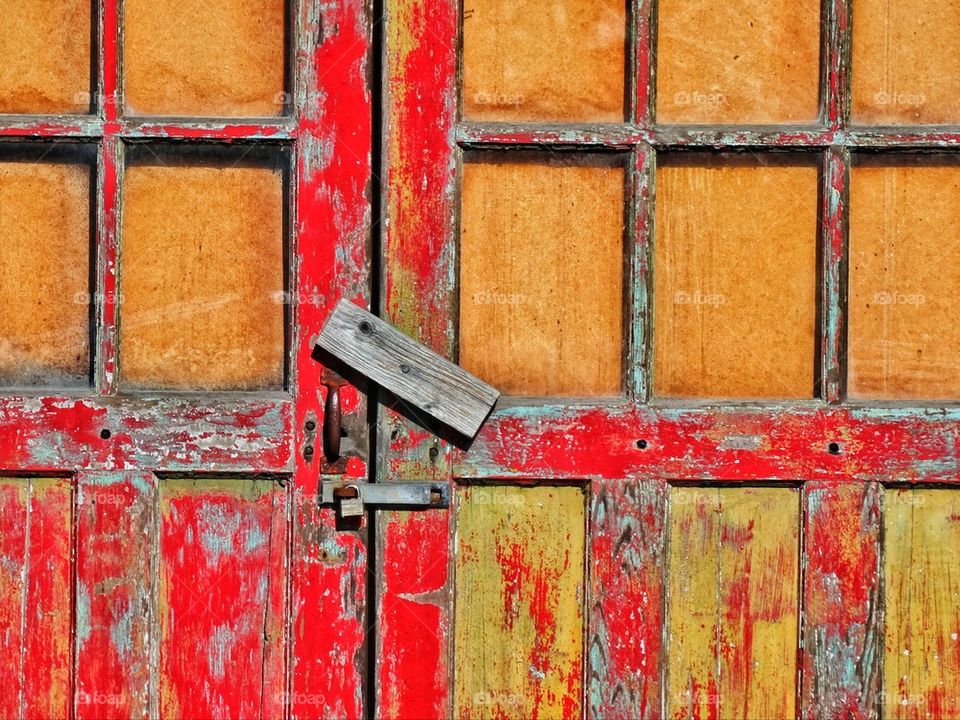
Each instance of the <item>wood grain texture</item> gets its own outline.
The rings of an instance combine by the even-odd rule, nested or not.
[[[0,716],[7,718],[43,718],[66,717],[70,714],[72,600],[70,564],[71,553],[72,491],[69,479],[32,479],[0,478],[0,659],[3,669],[3,681],[0,685]]]
[[[377,683],[379,717],[394,720],[444,720],[452,715],[449,670],[451,663],[453,620],[453,585],[450,561],[453,511],[447,509],[425,512],[381,512],[378,516],[378,552],[383,561],[377,571],[378,597],[377,653],[378,663]]]
[[[541,486],[528,487],[478,486],[461,489],[457,521],[454,683],[454,716],[462,718],[580,718],[583,662],[583,623],[585,502],[582,488]]]
[[[651,720],[661,717],[661,656],[663,583],[667,486],[664,481],[632,481],[616,480],[593,480],[590,503],[590,562],[587,691],[589,717],[595,720]]]
[[[695,156],[669,159],[657,168],[655,245],[654,394],[664,397],[757,398],[809,398],[813,394],[816,311],[818,200],[818,169],[811,164],[781,162],[773,159]]]
[[[848,392],[851,397],[866,399],[883,398],[950,399],[960,397],[960,327],[955,321],[960,271],[953,260],[960,251],[960,206],[952,200],[960,190],[960,165],[954,163],[918,159],[886,167],[871,163],[852,168],[850,204],[850,251],[848,356]]]
[[[377,317],[346,300],[342,300],[327,320],[316,341],[317,345],[388,390],[411,403],[418,409],[470,438],[475,434],[499,396],[497,389],[480,380]]]
[[[463,96],[464,116],[472,120],[495,121],[578,122],[623,122],[624,116],[626,5],[618,0],[551,0],[534,5],[508,0],[467,0],[463,7]]]
[[[136,472],[97,473],[85,472],[78,474],[76,599],[76,673],[75,718],[116,719],[157,717],[156,694],[151,695],[151,688],[156,689],[152,649],[157,646],[155,590],[157,567],[153,551],[157,535],[157,503],[156,480],[150,473]]]
[[[123,6],[125,104],[127,113],[138,115],[227,117],[232,116],[272,116],[284,111],[285,0],[169,0],[161,4],[146,0],[127,0]]]
[[[88,165],[66,163],[48,164],[25,162],[0,162],[0,305],[0,384],[74,386],[89,384],[90,348],[90,198],[91,170]]]
[[[160,487],[159,590],[159,707],[161,716],[173,718],[275,718],[281,716],[286,698],[283,681],[286,533],[284,492],[270,481],[253,479],[211,480],[164,480]]]
[[[617,396],[621,391],[624,171],[622,167],[606,165],[599,160],[577,164],[543,158],[526,162],[485,154],[464,165],[463,176],[460,256],[460,361],[462,366],[510,395]]]
[[[960,610],[957,602],[960,586],[957,558],[960,541],[960,494],[954,489],[888,488],[884,495],[884,571],[886,646],[884,672],[883,717],[896,719],[951,718],[960,716]]]
[[[668,716],[679,719],[690,717],[753,718],[760,720],[795,717],[799,602],[799,494],[797,489],[780,487],[722,488],[673,487],[670,496],[670,529],[668,623]]]
[[[129,388],[210,389],[281,389],[284,375],[284,327],[283,192],[280,174],[266,168],[163,165],[134,165],[126,171],[124,192],[120,358],[122,381]]]
[[[876,483],[826,481],[805,483],[804,576],[804,620],[803,624],[801,717],[811,720],[843,720],[874,717],[880,695],[881,675],[882,604],[879,572],[882,488]]]
[[[851,79],[852,119],[857,124],[933,124],[956,123],[960,120],[960,48],[955,41],[960,28],[960,3],[956,0],[885,2],[881,0],[853,0]]]
[[[3,51],[0,66],[0,113],[60,114],[89,112],[91,104],[91,39],[92,3],[88,0],[5,0],[3,4],[3,22],[0,26],[0,47]]]
[[[820,2],[813,0],[790,1],[744,0],[719,5],[707,0],[661,0],[657,6],[657,120],[662,123],[758,124],[813,123],[817,120],[820,44]]]

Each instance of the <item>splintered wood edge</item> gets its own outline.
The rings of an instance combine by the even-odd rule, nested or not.
[[[320,334],[311,338],[311,342],[396,395],[467,437],[474,437],[500,395],[499,391],[409,337],[379,318],[346,300],[341,300],[325,324]]]

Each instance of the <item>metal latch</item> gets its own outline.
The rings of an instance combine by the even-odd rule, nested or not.
[[[361,516],[367,505],[380,507],[387,506],[397,509],[438,508],[447,508],[450,504],[450,490],[448,484],[434,483],[397,482],[393,483],[345,483],[333,481],[328,481],[320,483],[320,505],[325,506],[333,505],[338,507],[341,516],[345,518]]]

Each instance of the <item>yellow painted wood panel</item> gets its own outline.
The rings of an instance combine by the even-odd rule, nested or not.
[[[940,399],[960,397],[960,326],[955,322],[957,290],[960,279],[960,205],[954,201],[960,190],[960,164],[916,159],[885,168],[872,162],[851,169],[849,279],[848,394],[861,399],[903,398]]]
[[[810,398],[814,391],[818,209],[818,167],[759,158],[695,156],[668,159],[658,167],[656,193],[654,383],[656,395],[663,397],[754,398]]]
[[[0,385],[79,385],[88,383],[90,362],[89,311],[91,168],[83,163],[0,162],[0,308]]]
[[[91,105],[91,27],[92,3],[88,0],[3,0],[0,27],[0,113],[58,114],[63,113],[87,113]]]
[[[671,491],[668,605],[668,705],[670,718],[705,717],[773,719],[795,717],[799,599],[799,490],[780,487],[746,488],[701,488],[677,487]]]
[[[465,118],[482,121],[595,122],[622,122],[624,118],[626,4],[620,0],[540,0],[535,4],[506,0],[466,0],[463,6],[463,104]]]
[[[657,5],[657,120],[663,123],[727,123],[731,124],[814,123],[818,115],[818,101],[821,5],[817,0],[743,0],[721,3],[704,0],[660,0]]]
[[[928,124],[957,123],[960,119],[960,44],[956,41],[960,32],[960,0],[853,0],[851,91],[852,95],[852,120],[859,124]]]
[[[621,391],[624,168],[596,163],[581,165],[554,162],[494,162],[494,156],[485,155],[463,167],[460,275],[460,365],[508,395],[613,396]]]
[[[123,4],[124,42],[125,104],[128,113],[139,115],[201,116],[273,116],[281,114],[284,108],[285,0],[126,0]]]
[[[884,499],[884,572],[886,641],[884,671],[883,717],[900,719],[951,718],[960,716],[960,560],[960,493],[955,489],[899,489],[887,488]]]
[[[462,718],[580,718],[583,663],[583,602],[585,563],[585,498],[582,488],[545,486],[528,487],[476,486],[461,489],[458,500],[455,621],[455,716]]]
[[[124,386],[181,389],[280,389],[283,378],[284,348],[283,272],[283,192],[280,174],[268,168],[134,165],[127,170],[125,181],[121,277],[123,298],[120,329],[121,378]]]

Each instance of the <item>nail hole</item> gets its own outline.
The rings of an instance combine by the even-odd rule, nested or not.
[[[431,460],[436,460],[439,454],[439,451],[437,447],[431,447],[429,450],[429,456]]]
[[[372,331],[372,325],[368,321],[364,320],[359,323],[358,327],[361,333],[366,334],[370,334]]]
[[[837,442],[831,442],[828,446],[828,452],[833,455],[839,455],[841,452],[841,445]]]
[[[105,440],[110,438],[112,433],[109,429],[104,428],[100,432],[100,437]]]
[[[405,364],[400,364],[400,369],[403,374],[407,374],[411,371],[409,366]]]
[[[648,441],[645,439],[639,439],[636,443],[637,448],[642,450],[647,448],[648,446]]]

